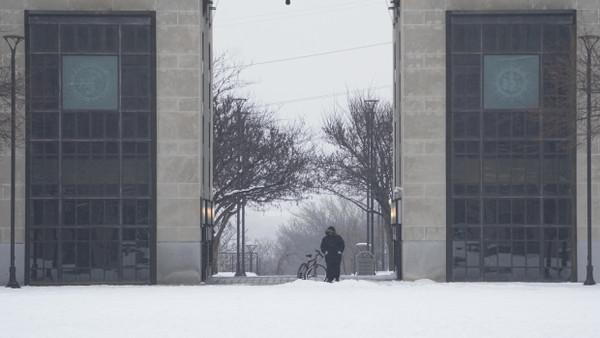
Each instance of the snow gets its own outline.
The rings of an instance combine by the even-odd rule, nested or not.
[[[412,282],[345,280],[334,284],[299,280],[288,284],[264,286],[235,285],[221,286],[208,285],[192,286],[87,286],[0,288],[0,337],[295,337],[570,337],[598,337],[600,333],[600,286],[583,286],[579,283],[551,284],[507,283],[438,283],[426,280]]]

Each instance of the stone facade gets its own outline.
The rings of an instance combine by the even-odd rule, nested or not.
[[[157,283],[195,284],[201,282],[201,232],[200,225],[202,200],[212,200],[210,169],[212,159],[210,145],[212,118],[210,97],[212,26],[209,1],[201,0],[9,0],[0,2],[0,33],[24,35],[24,11],[88,11],[109,13],[113,11],[137,11],[154,12],[156,16],[156,105],[157,109],[156,152],[156,214],[156,279]],[[0,285],[8,280],[10,193],[10,146],[3,146],[0,150],[0,260]],[[25,164],[24,147],[19,146],[17,152],[16,256],[17,276],[19,282],[23,283],[24,274],[25,228]],[[0,65],[10,65],[9,51],[5,43],[0,41]],[[24,74],[24,43],[20,44],[17,56],[18,72]]]
[[[396,167],[395,186],[403,186],[403,252],[404,278],[410,280],[426,278],[442,281],[446,280],[447,242],[446,177],[447,173],[446,142],[446,11],[521,11],[576,10],[578,35],[591,34],[600,34],[600,2],[593,0],[545,1],[539,0],[508,0],[504,1],[484,0],[399,0],[395,12],[394,36],[395,52],[395,118],[400,127],[396,131],[396,136],[399,141],[395,148]],[[586,252],[586,183],[585,146],[577,152],[577,217],[577,280],[585,280]],[[600,182],[598,178],[599,144],[597,138],[593,144],[594,177],[593,182],[593,239],[595,248],[600,248]],[[600,262],[600,250],[595,249],[594,262]],[[596,281],[600,278],[600,271],[595,268]]]

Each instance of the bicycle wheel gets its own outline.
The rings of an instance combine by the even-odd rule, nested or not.
[[[305,279],[309,280],[320,281],[324,281],[326,277],[326,267],[320,264],[316,264],[318,265],[313,265],[307,270]]]
[[[306,263],[302,263],[299,268],[297,272],[297,278],[301,279],[305,279],[306,277],[306,273],[308,270],[308,266]]]

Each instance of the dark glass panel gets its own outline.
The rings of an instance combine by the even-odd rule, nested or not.
[[[494,267],[498,265],[498,247],[496,243],[494,242],[484,242],[485,247],[484,256],[484,262],[486,267]]]
[[[30,25],[29,45],[31,46],[31,53],[42,52],[58,52],[58,26],[53,24],[44,24],[42,25]]]
[[[124,200],[123,203],[123,207],[122,220],[123,224],[135,225],[136,224],[135,220],[136,214],[136,204],[135,200]]]
[[[466,244],[466,262],[468,267],[480,266],[480,259],[481,257],[479,241],[467,241]]]
[[[484,202],[484,224],[496,224],[497,222],[497,201],[494,199],[485,199]]]
[[[77,251],[76,266],[79,267],[89,267],[90,265],[89,243],[87,241],[85,242],[78,242],[77,245]]]
[[[466,202],[466,213],[467,211],[466,220],[467,224],[479,224],[480,222],[480,201],[478,200],[472,199],[468,199]]]
[[[105,224],[104,215],[105,214],[104,209],[104,201],[98,200],[92,200],[91,203],[91,223],[92,225],[96,225]]]
[[[59,79],[58,70],[58,56],[53,54],[32,54],[30,60],[30,98],[32,106],[32,109],[54,109],[58,108]]]
[[[76,202],[77,204],[77,225],[89,225],[90,223],[90,203],[91,202],[87,201],[80,200]]]
[[[90,136],[90,118],[89,114],[85,113],[78,113],[77,115],[76,113],[77,133],[77,137],[80,138],[89,138]]]
[[[569,228],[558,228],[558,240],[563,241],[567,241],[571,240],[572,235],[572,230]]]
[[[94,138],[103,138],[105,134],[105,115],[101,113],[96,113],[91,115],[91,137]]]
[[[526,218],[527,224],[540,224],[540,201],[536,199],[529,199],[527,200],[526,201]]]
[[[484,51],[492,52],[497,51],[519,51],[523,52],[528,51],[532,52],[540,50],[540,25],[514,24],[515,25],[500,24],[494,24],[492,25],[483,25],[483,37]]]
[[[141,138],[148,138],[150,135],[150,118],[148,113],[137,113],[137,136]],[[137,145],[139,146],[138,147],[148,146],[149,145],[145,143],[141,143]],[[144,151],[144,153],[149,153],[149,151]]]
[[[452,97],[453,103],[453,107],[459,109],[476,109],[480,107],[480,95],[481,61],[479,55],[453,55],[452,78],[452,88],[453,92]]]
[[[560,52],[572,49],[571,48],[571,25],[544,25],[543,30],[543,48],[545,52],[553,52],[558,51]]]
[[[62,134],[63,138],[75,138],[77,133],[76,113],[63,113],[62,118]]]
[[[526,236],[526,232],[525,228],[519,227],[513,227],[511,231],[513,240],[517,240],[522,241],[520,240],[525,240]]]
[[[119,115],[115,113],[106,113],[105,116],[105,136],[108,138],[117,138],[119,134]]]
[[[77,210],[75,201],[64,201],[63,204],[63,224],[66,225],[75,225],[76,223],[76,216]]]
[[[119,34],[117,26],[100,25],[94,25],[96,26],[91,26],[91,30],[90,34],[92,51],[97,52],[117,52],[119,48],[118,42],[119,40]]]
[[[41,139],[46,138],[46,139],[50,138],[52,139],[58,137],[58,113],[51,112],[53,113],[31,113],[31,138],[33,139],[37,138]]]
[[[507,267],[512,266],[512,247],[511,242],[507,241],[501,241],[499,242],[498,243],[498,251],[499,255],[497,256],[499,257],[498,264],[500,266]]]
[[[521,137],[525,136],[525,114],[521,112],[516,112],[512,114],[512,136],[515,137]]]
[[[453,202],[453,224],[466,224],[466,214],[465,210],[466,208],[466,204],[465,200],[461,199],[454,199]]]
[[[525,242],[520,241],[516,241],[512,243],[512,265],[515,266],[527,266],[526,263],[526,247]],[[524,270],[523,273],[524,275]]]
[[[122,26],[122,51],[126,53],[145,53],[150,52],[150,30],[148,26],[133,25],[129,26]]]
[[[483,115],[483,136],[486,138],[493,138],[497,137],[498,133],[498,123],[499,125],[497,113],[493,112],[484,112]]]
[[[498,137],[510,137],[511,135],[511,113],[498,113]]]
[[[539,114],[534,112],[531,112],[526,114],[526,136],[529,137],[537,137],[539,136],[540,128],[540,118]]]
[[[527,244],[528,266],[532,266],[539,267],[540,265],[540,242],[538,241],[528,241]]]
[[[490,227],[488,228],[484,228],[483,231],[483,239],[487,241],[493,241],[497,240],[498,236],[498,229],[494,227]]]
[[[105,203],[105,214],[104,218],[106,223],[104,224],[119,224],[119,205],[118,201],[114,200],[107,200]]]
[[[149,201],[145,200],[139,200],[138,202],[137,200],[136,211],[136,224],[141,224],[145,225],[149,224]]]
[[[465,281],[471,282],[475,282],[480,280],[480,273],[481,273],[479,268],[467,268],[467,274],[465,278]]]
[[[543,223],[546,224],[557,224],[557,205],[556,200],[552,199],[545,199],[543,202]]]
[[[61,246],[62,259],[63,269],[72,267],[76,266],[75,265],[77,249],[77,245],[76,242],[64,242]],[[63,234],[67,232],[63,231]],[[64,274],[64,270],[63,270],[63,274]]]
[[[90,242],[90,267],[104,267],[108,265],[107,257],[106,252],[106,246],[104,242]]]
[[[513,199],[512,202],[512,224],[525,224],[525,201],[521,199]]]
[[[61,46],[62,52],[76,52],[81,53],[85,52],[92,53],[96,52],[105,53],[111,52],[114,53],[118,52],[119,47],[118,44],[118,27],[106,25],[63,25],[61,31]]]
[[[466,136],[472,138],[479,138],[480,136],[480,114],[478,113],[468,113],[466,117],[466,125],[467,123],[466,130]]]
[[[136,118],[135,113],[122,113],[122,137],[127,137],[134,138],[136,135]],[[123,149],[125,153],[133,153],[129,149],[129,147],[133,147],[132,143],[127,143],[127,147]]]
[[[473,52],[481,50],[481,30],[479,25],[454,25],[452,28],[452,43],[453,51],[458,52]]]

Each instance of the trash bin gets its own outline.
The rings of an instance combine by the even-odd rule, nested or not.
[[[356,256],[356,275],[375,275],[375,258],[373,254],[367,251],[361,251]]]

